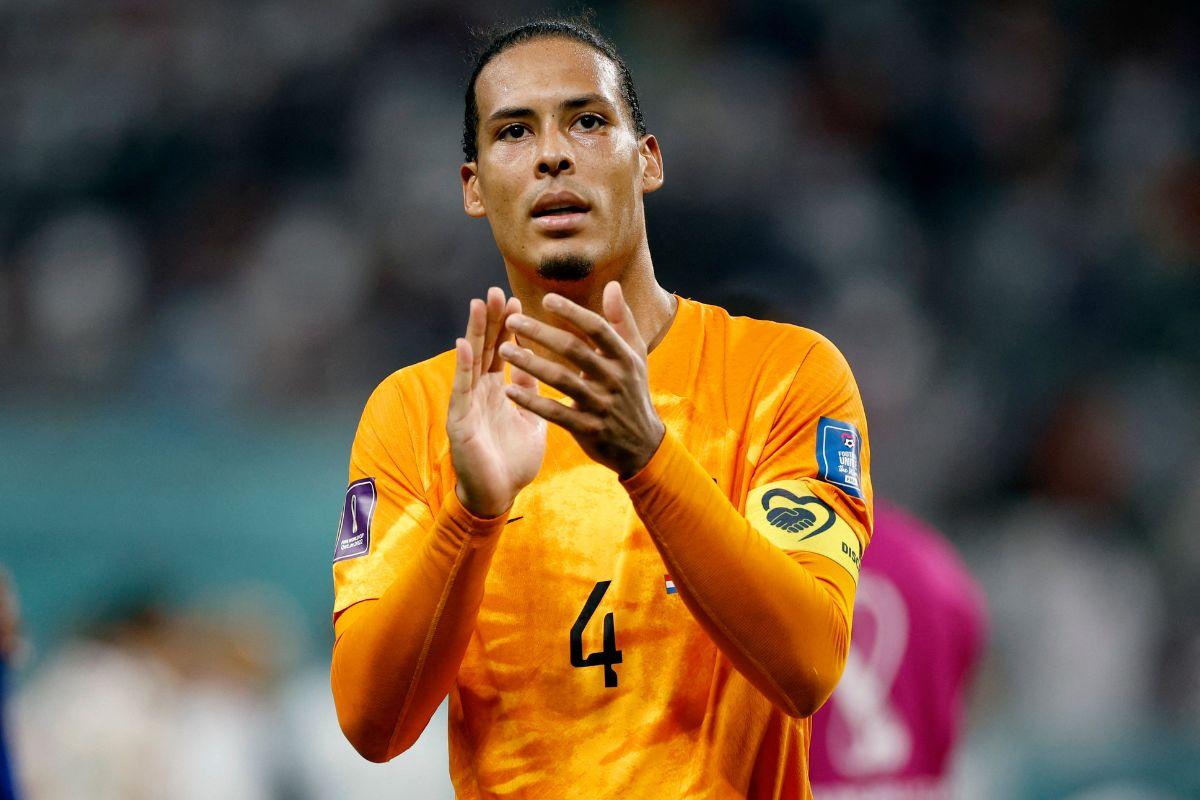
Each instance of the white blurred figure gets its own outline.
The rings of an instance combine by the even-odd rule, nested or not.
[[[984,582],[993,601],[997,653],[1005,653],[1006,661],[1001,664],[1010,707],[1033,740],[1070,743],[1078,747],[1103,744],[1149,719],[1165,610],[1157,576],[1151,564],[1137,549],[1122,543],[1102,517],[1034,501],[1015,509],[988,538],[999,543]]]
[[[19,771],[30,797],[39,800],[208,800],[270,800],[275,797],[280,775],[273,754],[272,712],[265,693],[277,628],[245,606],[235,615],[196,614],[167,616],[150,604],[118,616],[90,637],[69,643],[38,669],[17,697],[13,736]]]
[[[282,695],[283,730],[281,734],[283,766],[298,796],[307,800],[322,800],[335,797],[341,800],[374,800],[385,797],[409,797],[424,800],[452,800],[454,794],[449,774],[447,702],[442,702],[416,744],[399,756],[384,764],[369,763],[357,754],[340,731],[330,691],[328,665],[321,665],[299,673],[285,688]]]
[[[257,693],[221,681],[208,680],[191,683],[176,700],[174,720],[168,739],[172,764],[165,777],[165,790],[160,796],[178,800],[208,800],[212,798],[243,798],[247,800],[267,800],[274,798],[275,766],[272,762],[270,708]]]
[[[144,246],[130,224],[114,213],[96,208],[80,208],[57,217],[42,227],[24,247],[21,259],[27,268],[27,302],[32,350],[39,355],[35,362],[47,377],[88,382],[107,380],[123,367],[130,354],[131,325],[144,300],[146,272]]]
[[[39,670],[16,699],[13,738],[19,772],[30,796],[42,800],[72,800],[85,797],[94,800],[151,800],[162,795],[168,751],[169,711],[177,687],[167,667],[104,643],[83,642],[69,646]]]
[[[371,279],[369,254],[361,239],[334,208],[317,202],[299,202],[282,208],[263,230],[251,248],[242,271],[233,287],[234,320],[213,320],[233,324],[242,358],[240,382],[249,388],[280,395],[297,388],[311,389],[335,383],[344,349],[334,347],[340,334],[349,333],[367,298]]]
[[[1122,394],[1109,384],[1089,384],[1062,395],[1051,418],[1035,433],[1028,471],[1030,498],[1013,504],[986,536],[988,565],[980,573],[993,601],[996,653],[1006,657],[998,666],[1009,694],[1005,704],[1033,742],[1070,743],[1080,749],[1109,743],[1152,718],[1167,616],[1161,576],[1143,544],[1126,528],[1124,512],[1139,489],[1141,450],[1151,444],[1123,403]]]

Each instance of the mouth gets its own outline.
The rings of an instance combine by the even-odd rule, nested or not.
[[[588,209],[580,205],[568,204],[539,210],[532,211],[532,217],[539,218],[587,213]]]
[[[531,216],[536,227],[545,232],[562,235],[572,232],[582,224],[591,207],[585,200],[571,192],[551,192],[540,197],[531,210]]]

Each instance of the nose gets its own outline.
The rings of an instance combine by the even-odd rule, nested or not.
[[[564,172],[569,173],[574,171],[574,160],[566,141],[562,136],[551,133],[542,137],[542,146],[539,152],[536,167],[539,176],[548,175],[552,177]]]

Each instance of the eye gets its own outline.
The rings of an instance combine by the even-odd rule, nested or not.
[[[514,123],[502,128],[497,135],[498,141],[510,141],[522,138],[523,134],[528,130],[524,124]]]
[[[596,114],[587,113],[578,118],[576,124],[585,130],[597,130],[606,124],[604,120]]]

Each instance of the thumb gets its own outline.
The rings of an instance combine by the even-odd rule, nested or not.
[[[645,353],[645,346],[631,310],[624,298],[622,287],[618,281],[610,281],[604,288],[602,300],[602,307],[605,317],[620,336],[637,351]]]

